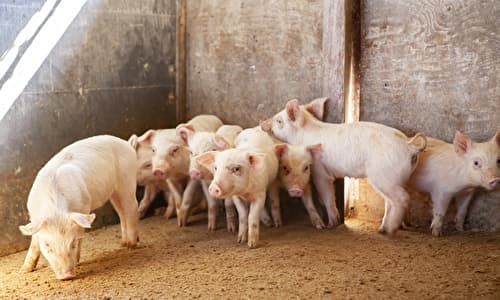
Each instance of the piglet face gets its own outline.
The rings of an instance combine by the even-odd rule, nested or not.
[[[231,147],[230,143],[221,136],[214,133],[208,132],[199,132],[191,138],[189,142],[190,153],[191,157],[190,162],[189,172],[191,179],[196,180],[211,180],[213,177],[211,172],[206,168],[195,160],[194,157],[206,152],[211,151],[219,151],[227,149]]]
[[[146,133],[139,137],[133,135],[129,138],[129,142],[136,151],[137,161],[138,162],[136,175],[137,177],[137,182],[140,186],[157,179],[153,176],[152,167],[152,158],[151,139],[154,135],[154,130],[148,130]]]
[[[302,146],[296,146],[285,144],[279,144],[275,146],[275,151],[279,160],[280,167],[278,176],[281,183],[291,197],[302,197],[310,181],[313,158],[317,156],[321,150],[321,144],[306,147]]]
[[[209,193],[216,198],[225,198],[236,195],[242,195],[251,191],[259,175],[264,169],[265,155],[261,153],[255,153],[239,149],[230,149],[220,152],[207,152],[196,157],[197,161],[213,172],[213,180],[209,187]]]
[[[54,272],[57,279],[62,280],[73,279],[76,275],[76,266],[78,262],[79,254],[79,244],[84,232],[84,228],[90,228],[91,224],[95,218],[94,214],[89,215],[77,213],[71,213],[67,216],[61,216],[56,219],[47,220],[37,224],[31,223],[20,228],[24,235],[33,235],[33,239],[37,239],[42,255],[46,258]]]
[[[189,169],[189,148],[181,144],[173,143],[163,143],[159,142],[152,144],[152,168],[153,176],[162,180],[172,176],[176,178],[178,174],[187,174]]]
[[[490,190],[500,187],[500,130],[489,142],[481,143],[475,143],[467,136],[457,131],[454,141],[454,145],[455,151],[462,161],[466,166],[468,177],[472,184],[480,186]]]

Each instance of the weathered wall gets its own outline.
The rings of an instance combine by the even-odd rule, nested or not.
[[[147,129],[175,125],[175,103],[168,102],[168,94],[174,92],[175,80],[167,71],[169,65],[173,65],[175,60],[175,0],[152,1],[136,1],[132,0],[114,1],[89,0],[0,124],[0,229],[0,255],[25,248],[29,239],[21,236],[17,227],[29,220],[25,206],[29,190],[37,172],[46,161],[65,145],[82,138],[98,134],[111,134],[126,139],[133,133],[141,133]],[[3,36],[4,29],[20,30],[34,11],[34,4],[41,6],[40,1],[18,1],[0,5],[0,15],[9,15],[9,24],[1,23],[0,49],[5,50],[15,37]],[[95,226],[117,222],[117,217],[109,205],[99,210]]]
[[[299,1],[251,1],[239,0],[235,1],[205,0],[203,1],[187,1],[186,13],[187,23],[186,67],[187,77],[187,113],[189,117],[202,113],[214,113],[220,116],[225,122],[236,123],[246,127],[257,126],[259,119],[265,119],[283,108],[287,100],[297,98],[304,102],[323,95],[323,63],[330,58],[323,56],[323,0]]]
[[[362,1],[361,120],[375,121],[397,128],[409,135],[421,130],[431,136],[451,141],[457,129],[480,141],[488,139],[500,128],[500,68],[500,58],[498,51],[500,44],[500,7],[495,0],[411,1],[388,0],[384,1]],[[473,203],[467,222],[469,228],[492,230],[500,228],[500,191],[492,193],[481,193]],[[373,191],[363,191],[361,200],[358,204],[358,213],[366,212],[365,217],[380,217],[382,200],[374,196]],[[427,226],[431,216],[429,206],[422,197],[413,196],[412,220]]]

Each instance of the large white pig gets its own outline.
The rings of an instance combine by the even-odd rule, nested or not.
[[[457,131],[452,145],[440,140],[429,138],[427,149],[420,155],[417,167],[409,181],[409,186],[421,192],[426,192],[431,194],[433,205],[433,218],[431,226],[433,236],[441,236],[443,220],[451,200],[454,196],[457,209],[455,220],[457,230],[462,231],[468,207],[476,189],[480,187],[491,190],[500,186],[500,129],[490,141],[481,143],[474,142],[467,136]]]
[[[324,228],[325,226],[314,205],[312,197],[312,190],[310,182],[313,161],[313,157],[319,158],[322,152],[322,145],[318,144],[304,147],[302,146],[283,144],[279,144],[274,147],[279,160],[279,171],[278,175],[280,187],[286,190],[290,197],[301,197],[301,198],[308,213],[312,224],[318,229]]]
[[[166,180],[174,196],[176,205],[179,226],[184,226],[183,219],[179,215],[179,210],[182,202],[182,198],[187,198],[192,199],[199,184],[199,181],[189,180],[190,149],[182,138],[176,134],[176,129],[157,130],[152,133],[151,140],[152,154],[153,152],[152,163],[153,175],[162,180]],[[187,124],[197,131],[208,131],[214,132],[222,125],[222,121],[214,115],[199,115],[190,120]],[[178,126],[183,126],[186,124],[179,124]],[[187,182],[184,189],[185,182]]]
[[[96,136],[78,141],[66,147],[49,160],[38,173],[29,194],[27,205],[31,223],[19,227],[23,234],[33,236],[22,270],[28,272],[35,268],[41,252],[47,260],[54,271],[57,279],[70,279],[76,276],[75,268],[80,256],[81,241],[85,228],[90,228],[95,216],[92,211],[101,206],[109,199],[117,212],[120,219],[123,246],[135,247],[139,239],[137,229],[138,218],[136,194],[136,153],[127,141],[111,136]]]
[[[186,124],[177,127],[177,133],[185,142],[189,147],[191,156],[190,161],[189,173],[192,180],[200,180],[204,193],[208,203],[208,230],[213,232],[216,228],[217,202],[208,192],[208,187],[213,177],[211,173],[204,167],[197,163],[193,157],[208,151],[218,151],[233,148],[236,137],[242,130],[241,126],[231,125],[224,125],[218,128],[216,132],[196,131],[192,125]],[[231,232],[235,231],[236,227],[236,214],[232,198],[224,199],[226,211],[227,230]],[[181,225],[187,225],[188,219],[192,205],[192,197],[184,197],[179,212],[179,218],[182,218]]]
[[[248,239],[248,246],[252,248],[256,247],[259,239],[259,220],[265,204],[267,190],[274,208],[274,203],[279,203],[278,185],[276,181],[278,169],[278,161],[274,149],[274,143],[267,133],[253,128],[242,131],[236,140],[236,148],[229,149],[220,152],[209,151],[194,158],[214,174],[213,180],[209,187],[209,192],[213,197],[220,198],[232,197],[238,211],[239,221],[238,242],[242,243]],[[274,209],[273,216],[277,226],[282,222]],[[250,203],[249,212],[243,200]]]
[[[420,133],[410,139],[398,130],[380,124],[368,122],[358,122],[346,124],[333,124],[320,121],[308,111],[316,111],[315,115],[322,116],[327,98],[319,98],[304,106],[300,106],[298,100],[291,100],[286,104],[286,108],[270,119],[261,123],[263,130],[270,131],[278,138],[291,144],[300,145],[310,145],[319,143],[323,144],[323,152],[318,161],[314,163],[313,172],[314,183],[327,210],[329,227],[337,225],[339,221],[339,215],[335,202],[335,193],[333,184],[334,178],[343,177],[368,178],[373,186],[383,197],[385,201],[385,214],[379,232],[392,234],[399,228],[408,204],[409,196],[405,189],[405,185],[416,165],[419,152],[425,148],[426,136]],[[412,143],[419,138],[423,141],[422,146],[416,146]]]
[[[149,130],[139,137],[135,134],[130,137],[128,141],[136,151],[137,163],[137,184],[145,187],[143,197],[139,205],[139,215],[142,217],[146,213],[147,209],[153,200],[156,194],[161,191],[163,193],[164,197],[168,204],[165,213],[166,219],[170,218],[173,213],[175,206],[174,198],[171,192],[169,194],[169,189],[165,180],[159,179],[153,175],[152,168],[152,154],[150,134],[151,130]]]

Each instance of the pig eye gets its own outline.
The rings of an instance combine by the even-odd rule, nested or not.
[[[285,174],[289,174],[290,172],[289,168],[287,166],[283,166],[283,172],[284,170]]]
[[[474,163],[474,167],[479,168],[481,168],[481,165],[479,161],[477,160],[475,160]]]
[[[308,165],[304,167],[304,172],[310,171],[309,170],[310,166]]]
[[[152,167],[152,165],[149,161],[147,164],[146,162],[143,166],[143,169],[147,169]]]
[[[497,159],[497,164],[500,164],[500,159]]]
[[[155,153],[156,152],[156,148],[154,147],[152,147],[152,153]]]
[[[217,167],[214,167],[214,170],[217,171]]]
[[[178,152],[178,147],[173,147],[171,150],[171,154],[174,155]]]
[[[239,175],[240,171],[241,171],[241,167],[240,166],[236,166],[236,167],[231,168],[231,172],[234,174]]]

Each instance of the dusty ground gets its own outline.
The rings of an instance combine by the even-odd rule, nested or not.
[[[276,299],[307,298],[399,299],[404,298],[422,299],[435,298],[459,299],[463,298],[500,299],[500,233],[457,233],[441,238],[435,238],[426,232],[400,232],[392,239],[377,234],[372,224],[351,221],[337,229],[319,231],[312,228],[305,220],[279,229],[267,228],[262,229],[260,247],[253,250],[236,243],[236,236],[225,231],[221,217],[220,229],[212,234],[207,233],[205,220],[201,214],[190,227],[179,229],[174,220],[166,221],[161,217],[152,217],[141,221],[141,247],[132,250],[121,248],[119,244],[119,226],[112,226],[88,233],[83,244],[82,258],[77,279],[70,281],[57,281],[43,258],[36,271],[25,275],[18,272],[24,258],[25,252],[0,258],[0,298],[143,298],[155,299],[162,298],[272,298]]]

